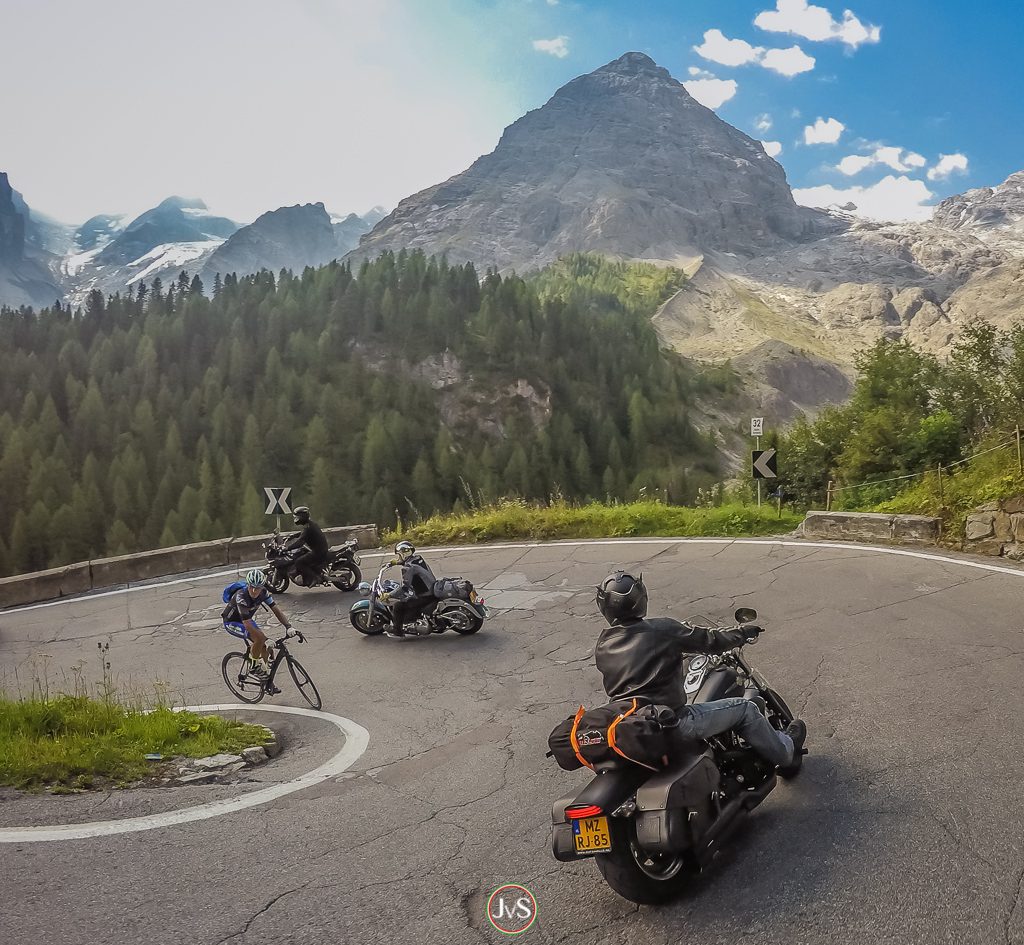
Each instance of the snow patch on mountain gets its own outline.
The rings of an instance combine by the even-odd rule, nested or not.
[[[197,269],[195,262],[204,256],[211,253],[226,240],[219,239],[161,244],[126,266],[129,270],[141,266],[145,267],[127,279],[126,285],[131,285],[154,274],[170,269],[186,269],[190,268]]]

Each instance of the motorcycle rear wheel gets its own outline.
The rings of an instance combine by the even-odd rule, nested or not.
[[[680,895],[692,878],[683,854],[654,856],[645,852],[637,843],[635,819],[631,818],[612,818],[613,848],[611,852],[597,855],[595,859],[598,868],[609,887],[623,898],[639,904],[652,905],[664,903]]]
[[[287,574],[275,567],[270,567],[266,569],[267,579],[267,586],[273,594],[281,594],[287,591],[290,584],[290,580]]]
[[[343,592],[348,592],[354,590],[362,580],[362,575],[359,567],[353,564],[348,564],[331,570],[331,583],[339,590]]]
[[[469,635],[477,632],[483,627],[484,619],[477,614],[464,607],[451,607],[445,608],[439,608],[436,613],[437,617],[444,617],[447,627],[462,635]]]

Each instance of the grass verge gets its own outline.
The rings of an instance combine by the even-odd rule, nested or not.
[[[48,784],[66,788],[89,788],[103,782],[121,785],[143,778],[153,767],[144,755],[202,757],[222,752],[236,753],[247,747],[264,743],[270,737],[264,728],[223,718],[158,707],[149,712],[82,695],[62,695],[51,698],[35,696],[15,700],[0,696],[0,785],[34,790]]]
[[[463,514],[440,515],[384,535],[385,544],[404,538],[420,544],[444,544],[516,539],[542,540],[613,537],[714,537],[718,536],[733,537],[777,534],[793,530],[802,521],[803,515],[784,509],[780,518],[774,506],[725,505],[709,508],[689,508],[648,501],[617,505],[596,504],[574,505],[561,501],[539,506],[520,500],[507,500]]]

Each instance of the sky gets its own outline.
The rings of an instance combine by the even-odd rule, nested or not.
[[[804,0],[175,0],[2,0],[0,87],[6,91],[0,121],[0,165],[33,209],[76,224],[97,213],[138,213],[172,194],[203,198],[213,210],[244,223],[277,206],[320,201],[338,215],[385,206],[459,172],[494,147],[505,125],[546,101],[561,85],[632,50],[645,51],[723,119],[758,140],[783,166],[799,201],[811,205],[855,205],[859,214],[879,219],[924,219],[938,200],[972,187],[993,186],[1024,166],[1024,74],[1018,54],[1020,0],[851,0],[846,4]]]

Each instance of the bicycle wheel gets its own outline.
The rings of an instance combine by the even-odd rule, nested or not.
[[[319,710],[323,707],[320,695],[311,678],[299,661],[289,655],[288,662],[289,672],[303,697],[313,709]]]
[[[262,700],[265,694],[264,682],[255,676],[244,674],[250,664],[246,654],[238,652],[232,652],[225,655],[222,662],[222,675],[227,686],[234,696],[246,703],[255,704]]]

